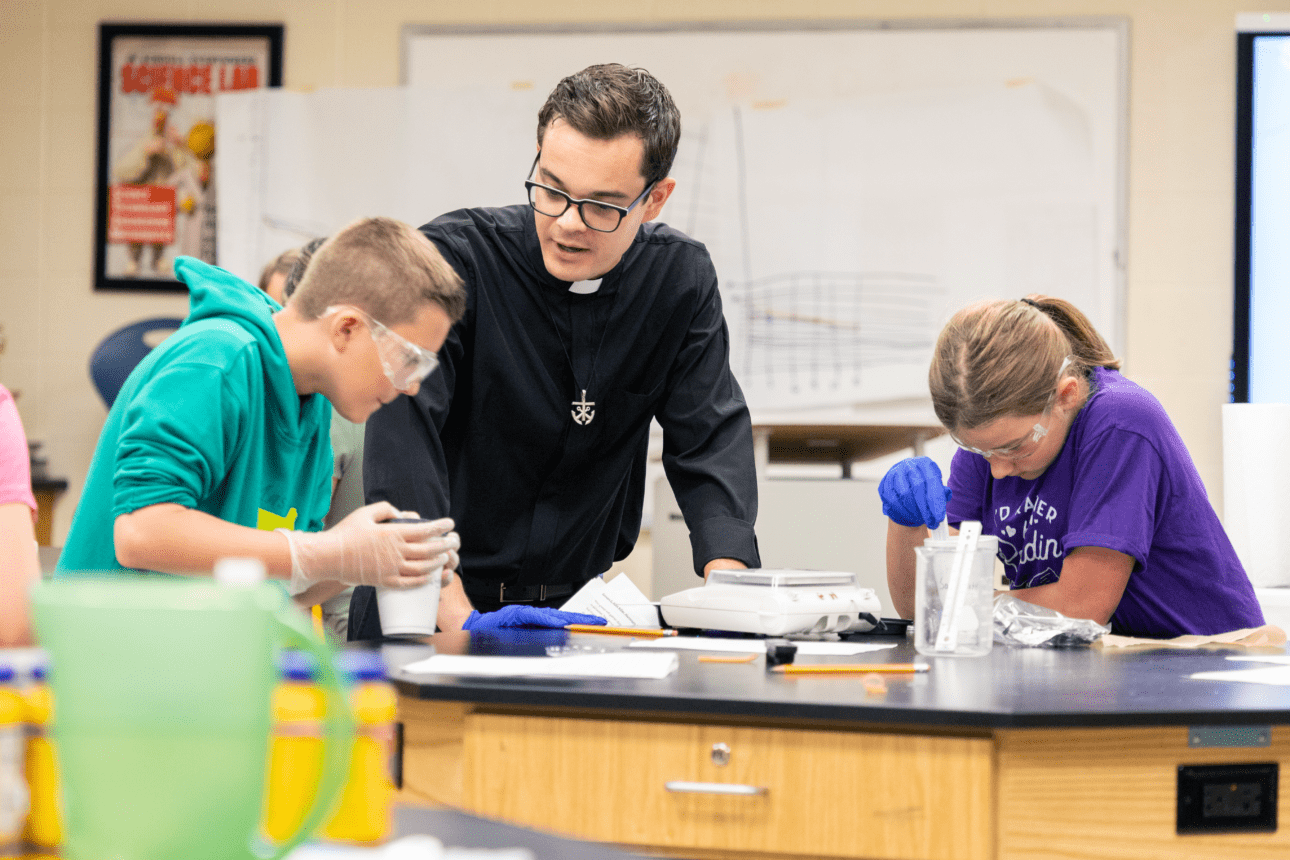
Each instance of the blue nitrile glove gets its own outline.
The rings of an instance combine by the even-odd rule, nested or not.
[[[463,625],[462,630],[490,630],[508,627],[562,628],[569,624],[606,625],[606,620],[600,616],[562,611],[557,609],[516,604],[507,606],[494,612],[484,613],[474,609]]]
[[[951,497],[951,491],[943,485],[940,469],[929,456],[904,459],[891,467],[881,480],[879,488],[883,514],[899,524],[910,527],[925,525],[932,530],[946,518],[946,505]]]

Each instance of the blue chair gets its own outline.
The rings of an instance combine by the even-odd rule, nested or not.
[[[139,321],[123,327],[107,336],[92,352],[89,362],[90,376],[100,395],[110,410],[120,390],[132,370],[164,337],[147,337],[153,333],[163,331],[172,332],[182,324],[183,320],[176,318],[153,318]]]

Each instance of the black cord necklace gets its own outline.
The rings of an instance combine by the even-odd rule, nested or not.
[[[596,378],[596,367],[604,342],[617,298],[617,290],[611,300],[605,318],[600,322],[601,330],[595,351],[593,354],[585,385],[581,380],[570,347],[577,340],[574,330],[571,304],[566,306],[569,312],[569,344],[566,344],[562,328],[557,324],[546,289],[540,289],[543,303],[566,358],[567,363],[575,383],[575,391],[579,392],[579,397],[571,401],[571,417],[576,425],[586,426],[592,423],[596,413],[594,400],[588,399],[588,390],[594,391]],[[573,293],[577,295],[592,296],[599,290],[586,293]],[[571,301],[566,295],[566,301]]]

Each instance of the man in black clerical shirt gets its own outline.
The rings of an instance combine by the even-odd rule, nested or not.
[[[438,618],[441,630],[459,630],[475,608],[485,613],[513,604],[553,607],[632,550],[640,529],[650,423],[656,418],[664,431],[663,466],[689,527],[696,575],[718,568],[760,566],[755,536],[756,486],[749,412],[729,365],[728,337],[712,261],[703,245],[656,221],[676,184],[669,174],[680,136],[680,116],[665,87],[646,71],[613,64],[590,67],[559,82],[538,116],[536,159],[523,179],[528,204],[451,212],[421,227],[467,284],[468,310],[440,351],[440,372],[427,379],[415,397],[400,396],[368,420],[365,453],[365,496],[429,517],[452,516],[462,541],[459,581],[443,591]],[[355,638],[373,636],[371,595],[356,594],[350,627]]]

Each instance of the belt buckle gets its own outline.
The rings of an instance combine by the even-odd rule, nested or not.
[[[537,586],[538,590],[538,595],[536,599],[532,598],[520,598],[506,599],[505,594],[507,587],[505,584],[499,583],[499,590],[498,599],[500,604],[515,603],[529,603],[545,601],[547,597],[545,584]]]

